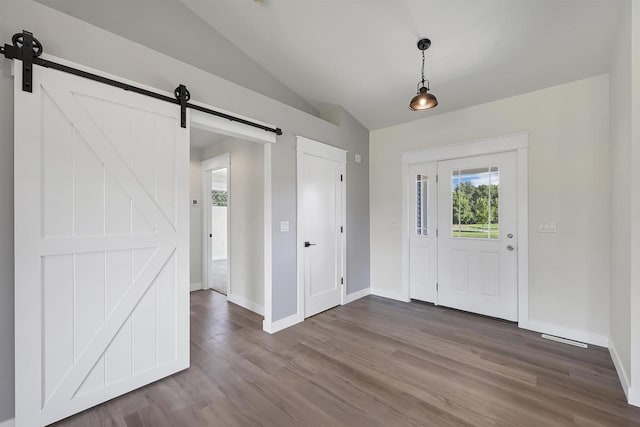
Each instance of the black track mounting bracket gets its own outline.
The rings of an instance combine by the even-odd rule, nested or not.
[[[22,90],[28,92],[32,92],[33,86],[33,71],[34,59],[40,56],[43,51],[42,44],[35,38],[31,32],[24,30],[20,33],[15,34],[12,38],[12,45],[6,44],[0,48],[0,53],[9,59],[17,59],[22,61],[22,73],[23,77],[22,86]]]
[[[185,85],[181,84],[174,90],[174,94],[180,106],[181,110],[181,127],[186,129],[187,122],[186,118],[186,114],[187,104],[191,97],[190,93]]]
[[[169,94],[155,92],[146,88],[140,87],[104,76],[47,59],[40,58],[43,52],[43,47],[39,40],[35,38],[31,32],[24,30],[13,35],[11,44],[0,45],[0,55],[8,59],[22,61],[22,69],[23,75],[22,90],[31,93],[33,89],[33,69],[35,65],[56,70],[118,88],[170,103],[179,105],[181,112],[181,128],[187,128],[187,109],[190,108],[208,114],[269,132],[273,132],[277,135],[282,135],[282,129],[256,122],[189,102],[191,98],[190,92],[182,83],[174,90],[173,97]]]

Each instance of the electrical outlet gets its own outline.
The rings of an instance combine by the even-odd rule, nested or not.
[[[553,222],[549,223],[543,224],[538,224],[537,231],[539,233],[556,233],[557,231],[557,223]]]

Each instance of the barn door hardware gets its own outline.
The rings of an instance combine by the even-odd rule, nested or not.
[[[5,44],[3,47],[0,47],[0,51],[6,58],[13,59],[18,59],[22,61],[23,80],[22,85],[22,90],[28,92],[32,92],[32,78],[34,58],[38,58],[42,53],[43,49],[41,43],[35,38],[31,32],[25,31],[15,34],[12,38],[12,45]]]
[[[282,130],[214,110],[189,102],[191,96],[186,86],[181,84],[175,89],[173,97],[159,93],[75,68],[41,58],[43,46],[29,31],[23,31],[12,36],[12,45],[6,44],[0,47],[0,54],[6,58],[22,61],[23,80],[21,89],[26,92],[32,92],[32,83],[34,65],[50,68],[112,86],[164,101],[179,105],[181,113],[181,126],[186,129],[186,109],[189,108],[266,131],[275,133],[277,135],[282,135]]]
[[[190,100],[191,96],[185,85],[181,84],[174,90],[174,94],[180,105],[181,111],[181,127],[186,128],[186,114],[187,102]]]

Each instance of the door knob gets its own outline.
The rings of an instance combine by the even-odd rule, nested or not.
[[[509,245],[505,248],[509,251],[513,251],[515,249],[513,245]]]
[[[511,239],[512,237],[513,239],[513,235],[514,234],[511,233],[507,234],[507,238]]]
[[[317,244],[310,243],[309,241],[305,241],[304,243],[304,247],[307,248],[311,246],[315,246]]]

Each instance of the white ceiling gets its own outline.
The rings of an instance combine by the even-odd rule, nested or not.
[[[266,0],[261,4],[248,0],[180,0],[211,25],[289,87],[319,109],[327,104],[341,105],[369,129],[375,129],[470,106],[606,72],[608,68],[610,45],[618,23],[621,3],[616,0],[434,0]],[[408,104],[416,89],[421,58],[415,44],[420,37],[429,37],[433,44],[427,52],[426,74],[440,103],[436,109],[428,112],[410,112]]]

